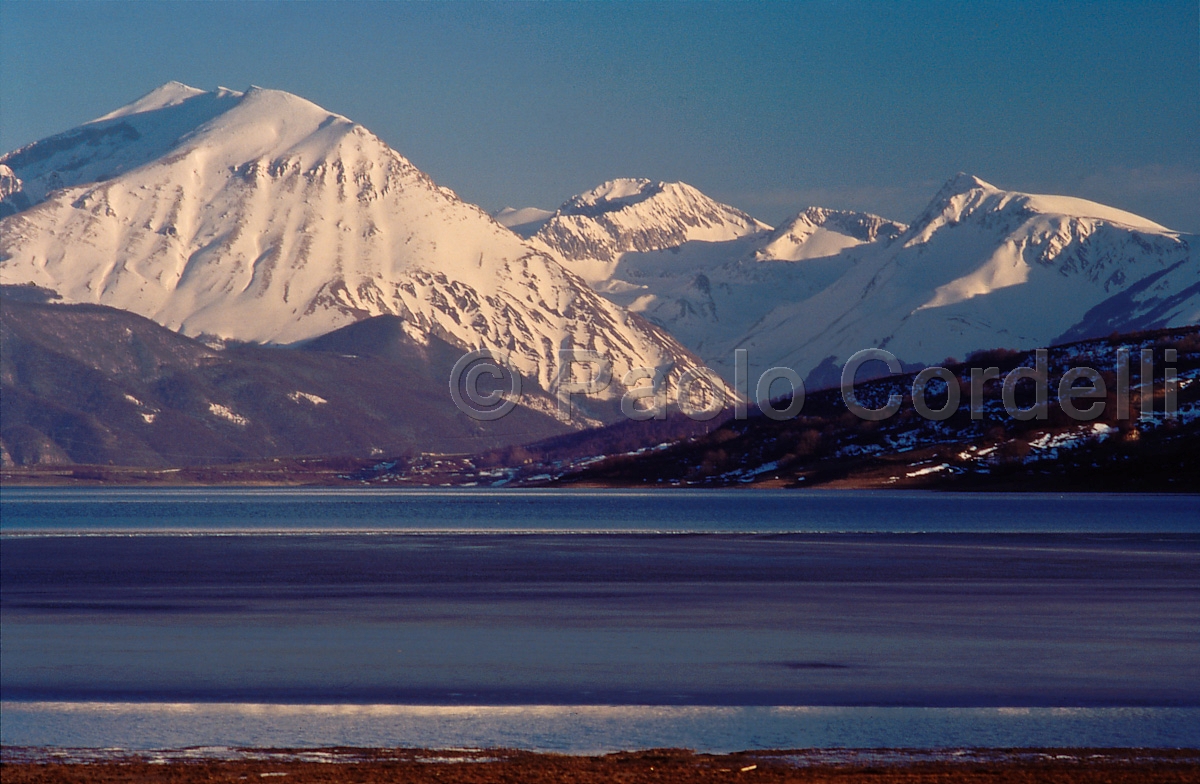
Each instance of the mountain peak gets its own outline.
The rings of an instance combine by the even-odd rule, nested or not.
[[[928,238],[929,234],[940,226],[960,222],[986,202],[994,208],[1001,207],[1012,201],[1006,197],[1007,193],[975,176],[960,171],[948,180],[939,190],[922,213],[909,226],[909,235],[923,240]]]
[[[101,122],[162,109],[180,104],[199,95],[203,95],[206,91],[175,81],[168,81],[134,101],[94,120],[89,124]]]
[[[560,207],[558,213],[565,215],[584,215],[593,217],[608,212],[618,211],[645,201],[662,192],[666,184],[642,178],[621,178],[607,181],[597,187],[571,198]]]
[[[236,110],[240,114],[248,114],[252,113],[277,119],[286,119],[290,117],[310,117],[320,121],[330,117],[345,118],[332,112],[305,98],[283,90],[267,88],[252,85],[242,94],[242,98]]]
[[[960,171],[948,180],[939,191],[938,197],[948,197],[963,194],[973,190],[997,190],[994,186],[976,176]]]
[[[576,198],[587,200],[619,199],[642,194],[649,188],[653,188],[655,184],[651,180],[644,178],[618,178],[608,181]],[[662,182],[656,184],[661,187]]]
[[[846,249],[881,239],[890,243],[908,227],[870,213],[814,207],[809,207],[777,228],[753,257],[758,261],[796,261],[833,256]]]
[[[957,224],[974,214],[1004,213],[1010,216],[1012,222],[1020,223],[1033,215],[1058,216],[1065,220],[1097,220],[1143,230],[1157,232],[1169,231],[1162,226],[1138,215],[1076,197],[1042,195],[1001,189],[976,177],[960,172],[945,183],[922,214],[912,225],[909,235],[923,241],[940,226]]]
[[[583,265],[573,265],[572,269],[589,281],[606,278],[623,253],[656,251],[677,247],[689,241],[723,242],[771,229],[740,210],[716,201],[695,188],[682,182],[669,183],[641,178],[625,178],[608,181],[565,202],[537,233],[536,238],[563,258]]]
[[[168,98],[177,97],[190,97],[206,91],[196,88],[176,80],[170,80],[146,94],[141,100],[152,97]]]

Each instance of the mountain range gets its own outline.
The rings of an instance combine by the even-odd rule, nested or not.
[[[401,420],[421,415],[431,428],[460,416],[445,393],[445,357],[484,347],[508,354],[531,388],[526,415],[541,435],[615,420],[626,371],[647,366],[673,382],[706,364],[732,383],[734,350],[747,349],[752,375],[775,364],[793,367],[814,388],[835,383],[840,364],[858,349],[881,346],[912,367],[991,348],[1023,349],[1111,334],[1200,323],[1200,237],[1173,231],[1142,217],[1082,199],[1006,191],[965,173],[952,178],[908,224],[861,212],[811,207],[775,228],[684,183],[613,179],[550,210],[505,208],[492,216],[434,181],[365,128],[293,94],[258,88],[204,91],[172,82],[96,120],[0,156],[0,283],[46,292],[58,304],[27,307],[5,326],[6,429],[18,420],[10,399],[51,400],[50,381],[16,373],[20,351],[46,350],[54,340],[31,340],[32,324],[65,305],[97,305],[145,318],[195,344],[189,351],[295,352],[336,333],[337,352],[358,356],[383,331],[407,345],[402,361],[417,364],[404,383],[448,409],[440,421],[432,406],[394,412]],[[567,347],[594,351],[612,359],[613,384],[582,406],[582,419],[547,425],[564,372],[559,352]],[[276,437],[262,455],[313,446]],[[515,442],[521,427],[502,437],[488,430],[489,445]],[[206,386],[205,403],[228,407]],[[213,454],[255,453],[245,444]],[[419,428],[408,435],[413,448],[423,443]],[[75,329],[70,340],[101,339]],[[92,450],[107,462],[117,453]]]
[[[532,236],[608,298],[660,324],[728,379],[733,378],[733,351],[746,348],[752,371],[778,365],[790,366],[818,387],[836,382],[838,368],[858,349],[887,348],[904,363],[925,365],[991,348],[1028,348],[1103,335],[1200,323],[1200,237],[1172,231],[1139,216],[1082,199],[1005,191],[961,173],[947,182],[909,226],[862,212],[809,208],[774,230],[683,185],[634,180],[616,181],[566,203]]]

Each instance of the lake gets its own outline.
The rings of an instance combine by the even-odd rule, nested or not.
[[[509,746],[573,752],[670,745],[713,750],[778,747],[1153,746],[1200,745],[1200,502],[1188,496],[1008,495],[738,491],[601,491],[53,490],[5,488],[0,495],[0,732],[4,745],[157,748],[205,745]]]

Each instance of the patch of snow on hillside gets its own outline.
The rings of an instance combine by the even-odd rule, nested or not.
[[[239,426],[243,427],[249,424],[249,419],[237,414],[227,407],[223,405],[215,403],[209,403],[209,410],[212,415],[219,417]]]
[[[944,471],[948,471],[955,472],[947,462],[942,464],[930,466],[906,473],[906,477],[911,478],[927,475]]]
[[[326,399],[314,394],[296,391],[288,394],[288,397],[295,402],[306,401],[314,405],[320,405],[328,403]]]

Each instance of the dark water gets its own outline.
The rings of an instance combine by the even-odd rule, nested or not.
[[[1103,494],[955,494],[924,492],[807,492],[757,490],[691,491],[420,490],[408,491],[263,489],[259,490],[39,490],[4,489],[0,532],[229,531],[376,531],[717,532],[1051,532],[1200,533],[1200,499],[1189,496],[1143,496]]]
[[[538,733],[566,735],[542,747],[577,749],[629,730],[647,715],[611,706],[677,706],[656,716],[688,717],[678,737],[702,739],[739,715],[740,748],[774,723],[815,722],[813,710],[862,711],[859,723],[842,712],[846,738],[884,715],[875,745],[924,745],[940,735],[916,732],[913,717],[941,711],[944,739],[1010,716],[1034,716],[1028,746],[1080,721],[1098,742],[1128,737],[1150,745],[1200,737],[1200,506],[1193,498],[806,495],[733,492],[682,494],[523,494],[159,493],[70,494],[4,491],[0,548],[0,689],[5,743],[105,744],[79,727],[98,718],[78,706],[124,704],[325,705],[331,719],[310,732],[315,743],[367,706],[393,706],[379,716],[407,716],[408,735],[459,741],[444,716],[510,716],[482,706],[540,706]],[[180,716],[126,708],[143,735],[158,732]],[[569,719],[585,707],[611,711],[582,739]],[[433,725],[415,720],[404,706],[444,706]],[[339,742],[377,738],[379,722],[362,728]],[[555,706],[575,706],[574,714],[544,713]]]

